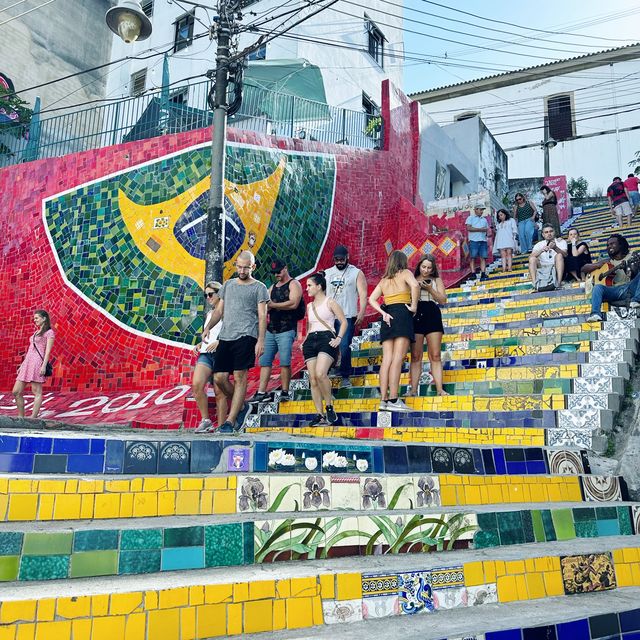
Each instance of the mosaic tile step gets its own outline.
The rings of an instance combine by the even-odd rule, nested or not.
[[[416,507],[430,510],[393,511],[369,502],[368,512],[361,504],[344,516],[340,509],[330,515],[309,516],[323,506],[334,510],[333,503],[345,498],[337,494],[338,485],[325,485],[321,476],[309,476],[305,486],[308,490],[302,505],[308,513],[293,514],[284,520],[266,512],[238,522],[206,524],[200,519],[192,519],[188,525],[169,526],[166,522],[135,520],[124,527],[117,521],[108,527],[83,522],[44,531],[17,529],[0,532],[0,582],[48,580],[141,574],[270,563],[292,560],[329,560],[337,557],[439,552],[466,549],[484,549],[515,545],[614,536],[634,536],[632,514],[640,510],[638,505],[584,507],[580,505],[538,510],[519,505],[516,511],[432,511],[438,504],[438,490],[423,477],[423,490],[417,497]],[[396,498],[389,495],[389,508]]]
[[[78,461],[74,456],[98,454],[78,453],[104,447],[106,453],[102,464],[87,463],[81,466],[83,475],[100,474],[181,474],[268,472],[283,471],[314,471],[320,464],[326,472],[373,473],[416,473],[420,472],[482,474],[583,474],[591,472],[586,451],[555,450],[550,451],[540,448],[512,448],[432,447],[421,445],[388,444],[383,446],[346,441],[310,442],[306,439],[281,441],[255,439],[250,435],[243,439],[226,441],[204,437],[193,439],[188,433],[167,442],[162,434],[149,434],[143,441],[137,434],[121,439],[58,433],[52,447],[43,446],[43,435],[24,435],[0,434],[4,450],[0,459],[5,473],[78,474]],[[347,468],[335,467],[327,462],[338,449],[347,460]],[[158,459],[158,465],[150,464],[146,456],[136,455],[142,446]],[[55,445],[57,450],[74,449],[74,453],[51,453]],[[286,460],[289,464],[280,464],[279,460]]]
[[[224,567],[177,575],[169,588],[164,575],[122,576],[117,593],[106,592],[96,581],[74,580],[58,585],[54,595],[46,585],[11,584],[0,588],[0,623],[11,628],[19,638],[71,638],[72,631],[92,629],[92,637],[125,637],[129,640],[203,638],[346,623],[379,617],[434,612],[446,623],[448,610],[590,593],[595,600],[601,593],[640,585],[640,573],[636,572],[640,551],[625,535],[603,539],[577,540],[554,543],[554,550],[543,544],[536,553],[515,558],[500,547],[487,556],[487,551],[426,555],[402,556],[344,560],[331,571],[321,571],[302,562],[264,566],[257,581],[251,567],[237,568],[232,581]],[[584,570],[597,577],[585,583],[581,578]]]
[[[305,490],[297,473],[263,474],[255,476],[203,477],[131,477],[109,480],[65,479],[0,479],[0,522],[135,518],[189,515],[220,515],[253,511],[295,511],[303,503]],[[441,506],[496,503],[580,501],[605,490],[617,499],[621,499],[624,483],[616,477],[561,475],[462,475],[440,474],[430,476],[429,485],[438,488]],[[381,491],[393,495],[399,486],[405,487],[414,504],[419,493],[424,491],[424,475],[390,476],[341,475],[338,471],[338,476],[326,476],[330,482],[341,485],[343,494],[350,496],[348,504],[356,504],[367,495],[375,503]],[[342,451],[338,449],[331,454],[335,460],[334,466],[339,466]],[[370,493],[376,488],[376,497]],[[308,478],[308,471],[301,477]]]

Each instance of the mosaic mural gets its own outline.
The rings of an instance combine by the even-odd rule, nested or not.
[[[56,259],[64,278],[83,298],[125,328],[163,342],[193,345],[202,325],[202,287],[204,283],[206,228],[210,180],[210,146],[200,145],[66,191],[43,201],[43,218]],[[235,257],[246,248],[256,253],[258,279],[270,281],[268,265],[276,256],[286,260],[292,273],[300,276],[314,270],[331,226],[336,170],[334,155],[291,152],[246,145],[228,144],[225,187],[225,279],[233,276]]]

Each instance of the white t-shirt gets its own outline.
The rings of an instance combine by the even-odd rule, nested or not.
[[[488,229],[488,219],[483,216],[479,216],[474,213],[471,213],[466,220],[465,224],[477,229]],[[469,241],[478,242],[483,242],[487,241],[487,234],[483,232],[476,232],[468,231],[468,237]]]
[[[329,268],[325,271],[325,275],[327,286],[326,296],[336,301],[342,309],[346,318],[356,317],[358,312],[358,303],[357,278],[362,271],[350,263],[343,271],[334,266]]]
[[[219,321],[209,332],[205,339],[204,337],[200,350],[200,353],[206,353],[208,345],[217,340],[221,330],[222,326],[222,321]],[[206,327],[210,320],[214,310],[212,308],[207,314],[204,327]]]
[[[532,250],[532,253],[536,253],[540,252],[539,259],[541,265],[550,265],[554,264],[557,252],[553,249],[549,249],[545,250],[547,246],[547,240],[542,240],[535,244]],[[566,252],[568,248],[565,240],[561,238],[556,238],[555,241],[557,248]]]

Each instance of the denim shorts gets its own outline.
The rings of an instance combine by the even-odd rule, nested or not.
[[[639,203],[640,205],[640,192],[636,191],[629,191],[629,196],[630,202],[633,207],[636,207]]]
[[[488,243],[485,241],[469,241],[469,245],[470,255],[471,258],[486,258],[488,254]]]
[[[203,365],[207,367],[213,371],[214,367],[215,359],[215,352],[203,352],[199,354],[196,365]]]
[[[265,337],[264,353],[259,360],[260,367],[271,367],[277,353],[279,354],[280,366],[290,366],[292,354],[292,347],[296,337],[296,330],[292,330],[279,333],[274,333],[267,331]]]

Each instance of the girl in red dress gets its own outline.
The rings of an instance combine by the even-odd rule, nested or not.
[[[54,333],[52,329],[49,314],[43,310],[36,310],[33,319],[36,329],[35,333],[31,336],[28,350],[24,360],[20,366],[17,374],[17,378],[12,391],[16,402],[19,417],[25,417],[24,387],[29,383],[34,396],[34,401],[31,418],[37,418],[42,402],[42,385],[45,380],[45,374],[54,341]]]

